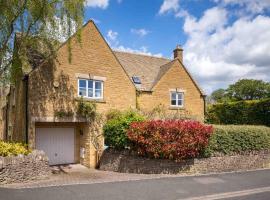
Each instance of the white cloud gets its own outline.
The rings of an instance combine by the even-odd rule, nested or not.
[[[131,33],[133,33],[139,35],[141,37],[143,37],[147,35],[147,33],[148,35],[150,31],[147,30],[142,28],[143,29],[131,29]]]
[[[89,7],[100,8],[105,9],[107,8],[109,4],[109,0],[86,0],[85,3],[86,6]]]
[[[109,30],[107,34],[108,39],[112,41],[116,41],[118,34],[118,33],[111,30]]]
[[[209,93],[214,89],[221,87],[225,87],[241,78],[256,78],[270,81],[270,44],[268,41],[270,37],[270,17],[259,15],[254,18],[239,18],[231,24],[228,24],[228,15],[225,8],[214,7],[205,11],[202,17],[199,19],[189,15],[185,17],[184,30],[188,37],[188,38],[184,46],[184,61],[189,69],[199,81],[204,89]]]
[[[143,55],[153,56],[158,57],[162,57],[162,54],[160,53],[154,54],[150,52],[149,51],[147,47],[145,46],[140,47],[139,49],[135,49],[127,47],[125,47],[121,45],[120,46],[114,47],[112,47],[114,50],[126,52],[131,53],[135,53]]]
[[[270,0],[213,0],[214,2],[219,3],[220,3],[226,6],[227,5],[237,5],[241,7],[246,9],[246,11],[253,13],[260,13],[264,11],[265,10],[269,10],[270,8]]]
[[[164,0],[160,8],[159,13],[160,14],[164,14],[168,12],[172,11],[176,13],[179,9],[179,0]]]
[[[162,57],[162,54],[160,53],[154,54],[150,52],[146,46],[141,46],[140,48],[136,49],[128,47],[122,46],[124,45],[118,44],[120,43],[118,39],[118,32],[111,30],[109,30],[107,34],[106,40],[112,49],[125,52],[134,53],[145,55],[160,57]]]

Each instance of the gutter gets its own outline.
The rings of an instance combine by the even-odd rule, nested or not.
[[[25,143],[28,144],[28,84],[29,76],[28,74],[24,76],[23,80],[25,84],[24,87],[25,85]]]

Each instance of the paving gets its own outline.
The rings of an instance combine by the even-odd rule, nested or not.
[[[103,172],[97,172],[91,181],[83,184],[75,184],[61,185],[58,181],[59,186],[47,186],[40,184],[41,187],[27,188],[12,187],[6,188],[0,188],[0,200],[46,200],[50,199],[59,200],[102,200],[106,199],[115,200],[187,200],[210,200],[214,199],[233,200],[245,199],[250,200],[270,200],[270,170],[258,170],[254,171],[217,174],[198,176],[184,176],[180,177],[174,176],[169,176],[165,177],[153,175],[118,174]],[[60,175],[69,171],[71,173],[78,170],[67,167],[67,169],[57,169],[61,171]],[[111,176],[106,178],[101,176]]]
[[[86,184],[113,182],[137,180],[149,179],[167,177],[182,176],[186,174],[178,175],[154,174],[132,174],[112,172],[106,171],[102,171],[94,169],[90,169],[83,166],[79,164],[69,165],[55,166],[51,167],[52,169],[52,175],[48,179],[33,181],[25,183],[21,183],[9,184],[0,186],[0,187],[17,189],[28,188],[48,187],[57,186],[67,185]]]

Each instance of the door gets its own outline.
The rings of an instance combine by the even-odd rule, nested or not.
[[[36,149],[42,150],[45,152],[49,159],[49,165],[68,164],[73,163],[75,162],[74,155],[74,149],[75,151],[74,144],[74,128],[57,128],[54,127],[50,128],[36,128]]]

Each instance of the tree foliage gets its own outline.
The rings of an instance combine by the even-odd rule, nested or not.
[[[231,101],[252,100],[258,100],[268,98],[270,97],[270,84],[269,82],[265,82],[261,80],[249,79],[242,79],[231,85],[226,89],[220,89],[216,90],[211,94],[210,98],[210,102],[217,102],[219,103]]]
[[[231,99],[238,100],[255,100],[262,99],[270,97],[270,84],[269,82],[265,82],[261,80],[247,79],[243,79],[241,80],[240,80],[234,84],[230,85],[228,89],[227,90],[228,95]]]
[[[53,54],[56,48],[52,33],[56,33],[60,25],[62,30],[56,34],[66,38],[70,37],[74,29],[82,26],[84,10],[84,0],[7,0],[0,0],[0,76],[2,80],[12,71],[20,71],[21,69],[27,61],[27,51],[30,47],[38,49],[42,43],[42,48],[47,49],[49,54]],[[16,36],[19,32],[19,42],[14,43]],[[78,34],[78,39],[80,38],[80,34]],[[15,70],[11,69],[15,67]]]

